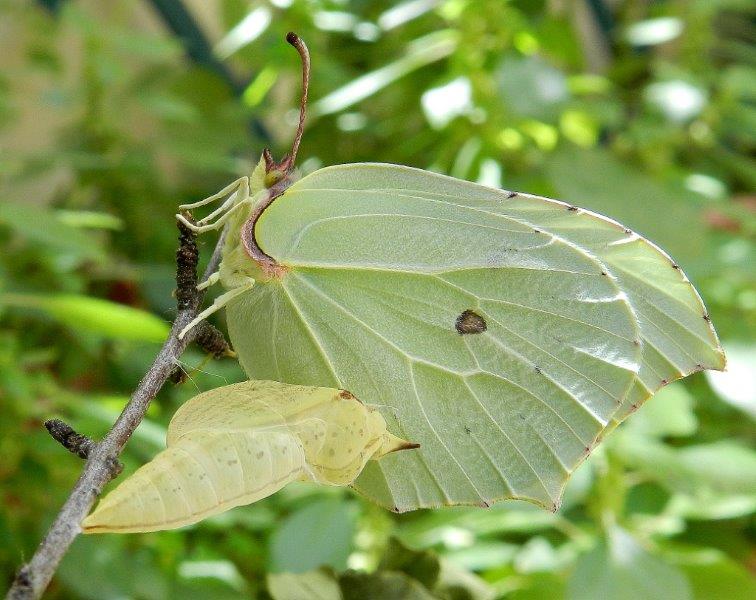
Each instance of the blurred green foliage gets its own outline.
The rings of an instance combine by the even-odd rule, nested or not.
[[[756,361],[755,197],[756,59],[753,43],[753,4],[743,0],[640,1],[494,0],[296,0],[187,2],[220,57],[242,86],[238,95],[223,78],[186,59],[181,41],[166,31],[149,2],[65,1],[55,15],[34,2],[0,3],[0,411],[0,571],[5,582],[34,550],[83,465],[53,443],[40,423],[56,415],[95,437],[104,434],[157,351],[157,342],[173,314],[174,208],[213,193],[234,177],[248,173],[266,143],[280,156],[291,140],[299,91],[299,68],[295,54],[282,40],[289,29],[307,39],[313,58],[311,114],[300,154],[302,171],[341,162],[384,161],[418,166],[493,185],[555,197],[608,214],[654,240],[673,255],[700,290],[732,360],[729,374],[697,375],[669,387],[626,422],[574,476],[558,515],[513,501],[484,509],[460,508],[392,516],[347,491],[298,486],[182,531],[126,536],[90,536],[76,540],[47,596],[51,598],[276,598],[370,598],[754,598],[756,483],[754,368]],[[184,359],[189,381],[161,393],[123,455],[129,471],[162,447],[167,421],[180,403],[200,391],[243,377],[232,360],[208,364],[193,350]],[[202,241],[205,261],[213,241]],[[260,123],[273,140],[260,139]]]

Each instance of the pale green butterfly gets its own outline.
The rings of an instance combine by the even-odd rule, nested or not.
[[[347,391],[285,384],[273,381],[248,381],[214,389],[196,396],[180,407],[168,426],[167,448],[125,480],[104,498],[82,524],[85,533],[128,533],[171,529],[194,523],[234,507],[251,503],[268,496],[293,481],[309,481],[327,485],[345,486],[351,484],[369,460],[376,460],[393,451],[418,447],[390,434],[381,413],[363,404]]]
[[[241,364],[250,377],[350,389],[367,403],[382,406],[392,432],[422,444],[417,452],[399,453],[367,466],[354,487],[379,504],[396,511],[456,504],[487,505],[502,498],[521,498],[556,510],[565,481],[601,438],[660,387],[695,370],[724,368],[724,356],[701,299],[678,266],[658,247],[608,218],[547,198],[499,190],[407,167],[384,164],[350,164],[323,168],[294,182],[291,172],[302,132],[310,62],[303,42],[291,33],[286,39],[299,50],[304,62],[304,88],[299,127],[291,156],[276,164],[267,150],[254,172],[207,199],[181,207],[187,210],[225,199],[219,208],[190,227],[199,233],[229,225],[221,266],[209,283],[220,280],[227,290],[198,320],[226,305],[229,333]]]

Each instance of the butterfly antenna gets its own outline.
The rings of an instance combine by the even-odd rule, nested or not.
[[[305,43],[299,36],[292,32],[289,32],[286,37],[286,41],[296,49],[300,56],[302,64],[302,94],[300,103],[299,120],[290,155],[284,159],[285,171],[290,170],[294,165],[303,134],[309,86],[311,64],[309,51]]]

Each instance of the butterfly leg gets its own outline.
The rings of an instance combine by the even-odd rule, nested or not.
[[[218,282],[220,278],[220,271],[215,271],[203,282],[197,285],[196,289],[201,291],[206,289]]]
[[[225,223],[240,207],[251,204],[251,199],[247,197],[236,204],[232,207],[224,214],[212,223],[201,225],[199,225],[192,223],[181,214],[177,214],[176,218],[184,224],[189,229],[196,233],[203,233],[208,231],[221,229]]]
[[[202,321],[219,310],[236,297],[247,291],[253,287],[255,283],[255,279],[250,277],[246,277],[245,282],[240,285],[217,297],[214,301],[212,305],[197,315],[179,334],[179,339],[182,339],[186,334],[190,330]]]
[[[246,176],[238,179],[225,187],[217,193],[197,202],[185,204],[179,206],[179,210],[187,210],[197,208],[213,202],[229,195],[238,190],[242,185],[246,184],[247,188],[249,188],[249,180]]]
[[[249,194],[250,190],[249,186],[248,179],[244,178],[241,182],[237,190],[218,208],[203,218],[197,221],[198,226],[210,223],[215,218],[228,210],[232,210],[234,206],[250,200]]]

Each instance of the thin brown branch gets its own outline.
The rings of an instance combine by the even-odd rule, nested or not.
[[[43,424],[53,438],[69,451],[83,459],[87,459],[96,442],[87,436],[77,432],[68,424],[58,419],[49,419]]]
[[[199,257],[199,253],[194,232],[182,222],[177,220],[177,226],[180,232],[179,245],[176,255],[176,281],[177,285],[176,294],[177,306],[179,310],[188,308],[196,295],[197,275],[197,269]],[[191,213],[187,211],[182,213],[184,217],[193,222]]]
[[[204,293],[195,291],[178,312],[169,335],[150,368],[139,383],[131,398],[105,438],[91,447],[83,471],[53,523],[29,562],[21,568],[6,596],[6,600],[26,600],[40,598],[56,571],[60,562],[74,540],[81,532],[80,524],[90,511],[98,496],[113,476],[113,467],[127,442],[143,418],[152,400],[160,390],[170,375],[187,345],[193,341],[196,335],[196,329],[191,330],[180,340],[179,333],[196,317],[199,312]],[[203,277],[203,281],[216,269],[220,261],[225,232],[220,237]],[[182,245],[186,241],[182,234]]]

